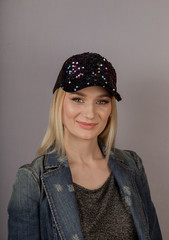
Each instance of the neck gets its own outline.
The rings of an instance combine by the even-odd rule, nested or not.
[[[71,162],[78,162],[89,163],[95,160],[100,159],[104,157],[101,151],[97,141],[97,138],[88,140],[82,139],[78,139],[74,137],[72,140],[72,136],[70,140],[68,137],[64,136],[64,143],[67,157],[70,163]]]

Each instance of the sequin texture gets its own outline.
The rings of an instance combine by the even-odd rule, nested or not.
[[[116,84],[116,74],[115,70],[110,62],[107,61],[107,59],[96,53],[92,53],[86,52],[87,53],[78,54],[73,56],[66,60],[61,70],[53,90],[54,93],[56,89],[60,87],[65,91],[70,92],[76,91],[90,86],[100,86],[104,88],[109,91],[111,95],[115,96],[115,97],[119,102],[121,99],[121,97],[117,91]]]

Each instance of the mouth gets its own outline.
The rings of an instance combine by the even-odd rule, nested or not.
[[[79,121],[75,121],[79,124],[79,126],[85,129],[92,129],[99,123],[88,123]]]

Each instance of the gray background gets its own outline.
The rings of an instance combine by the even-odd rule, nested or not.
[[[136,151],[143,159],[151,189],[152,198],[156,207],[164,239],[168,240],[169,234],[168,220],[169,216],[169,179],[168,175],[169,167],[169,78],[169,0],[160,0],[106,0],[82,0],[0,0],[0,42],[1,46],[0,53],[0,85],[1,115],[0,125],[1,141],[1,154],[0,183],[1,187],[0,210],[1,214],[0,221],[0,239],[5,240],[7,236],[7,215],[6,211],[17,169],[23,164],[31,162],[44,135],[48,122],[48,115],[53,86],[59,70],[66,59],[73,54],[88,51],[98,52],[110,60],[117,70],[118,78],[118,89],[123,98],[122,102],[118,103],[118,113],[119,122],[118,126],[117,147]]]

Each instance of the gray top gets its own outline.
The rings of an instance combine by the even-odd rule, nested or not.
[[[78,206],[83,235],[85,240],[131,240],[136,240],[138,239],[135,227],[133,221],[132,217],[123,197],[115,180],[112,173],[111,173],[105,183],[99,188],[95,190],[90,190],[78,185],[74,183],[75,192],[77,200]]]

